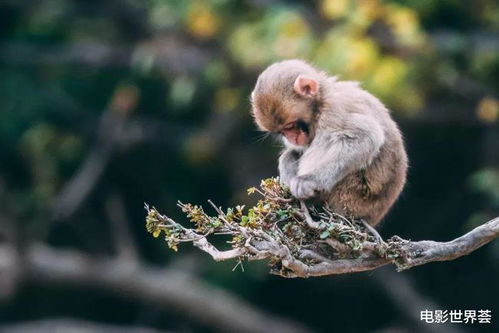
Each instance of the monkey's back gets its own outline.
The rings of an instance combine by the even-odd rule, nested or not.
[[[332,193],[326,195],[328,199],[328,203],[332,210],[346,216],[353,216],[357,218],[362,218],[372,225],[378,224],[394,203],[403,189],[405,183],[407,170],[407,158],[403,144],[401,139],[382,147],[379,154],[374,159],[370,165],[363,169],[351,173],[342,180],[333,188]]]
[[[351,94],[360,100],[364,99],[369,108],[369,112],[375,115],[382,125],[385,138],[384,143],[381,147],[379,152],[368,165],[348,175],[336,184],[330,193],[325,193],[324,198],[333,210],[346,216],[352,216],[358,218],[362,218],[372,225],[378,224],[398,198],[405,184],[408,165],[408,160],[400,130],[390,116],[388,111],[381,102],[355,84],[338,82],[338,93],[343,96]]]

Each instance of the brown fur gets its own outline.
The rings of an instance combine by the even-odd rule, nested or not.
[[[336,81],[302,61],[292,60],[273,64],[260,75],[252,95],[252,112],[256,123],[264,131],[278,131],[287,121],[304,120],[310,127],[310,144],[306,146],[288,146],[283,152],[279,160],[279,169],[282,182],[290,186],[293,194],[301,199],[318,198],[338,213],[364,219],[373,225],[379,223],[398,197],[405,183],[407,168],[407,158],[400,131],[381,102],[369,93],[361,89],[357,83]],[[293,83],[299,75],[307,75],[319,83],[319,93],[312,99],[300,97],[293,90]]]
[[[292,119],[302,118],[310,123],[314,119],[314,114],[310,112],[311,107],[310,102],[306,107],[302,107],[302,99],[293,92],[292,85],[290,87],[288,82],[293,82],[299,74],[309,74],[320,81],[328,79],[324,73],[318,72],[312,67],[302,61],[296,60],[290,60],[269,66],[265,72],[261,74],[253,91],[251,99],[253,118],[261,130],[273,132],[279,131],[280,127],[286,122]]]

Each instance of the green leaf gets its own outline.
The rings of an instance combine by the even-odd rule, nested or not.
[[[247,224],[249,221],[249,217],[247,216],[242,216],[241,221],[240,225],[241,224],[243,226],[247,225]]]

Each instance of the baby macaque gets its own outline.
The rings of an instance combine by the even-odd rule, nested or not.
[[[301,60],[285,60],[271,65],[261,73],[251,95],[252,113],[256,123],[261,130],[281,134],[285,147],[279,158],[279,171],[281,182],[288,186],[295,197],[302,200],[314,199],[326,204],[335,212],[348,217],[360,218],[372,225],[378,224],[399,196],[405,183],[408,163],[401,133],[385,107],[378,99],[361,88],[357,82],[339,81],[334,77],[330,77]]]

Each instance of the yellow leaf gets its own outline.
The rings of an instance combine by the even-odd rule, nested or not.
[[[375,20],[380,16],[383,11],[383,7],[381,5],[379,0],[362,0],[358,2],[358,9],[359,13],[367,22],[371,22]]]
[[[154,238],[156,238],[160,235],[161,231],[162,230],[158,229],[154,231],[152,235],[153,235]]]
[[[347,15],[350,5],[350,0],[323,0],[320,7],[320,11],[323,16],[329,19],[336,19]]]
[[[248,195],[252,194],[256,192],[256,188],[254,187],[252,187],[247,190]]]
[[[384,95],[388,94],[395,89],[400,82],[404,79],[406,75],[408,70],[407,66],[401,59],[391,56],[387,56],[382,59],[376,69],[372,78],[372,83],[377,92]]]
[[[499,100],[492,98],[485,98],[480,101],[477,107],[476,112],[479,119],[485,122],[489,123],[493,123],[499,119]]]
[[[416,46],[421,44],[424,40],[424,36],[420,28],[419,19],[417,14],[414,10],[398,5],[392,5],[387,6],[385,13],[386,15],[386,21],[391,28],[398,41],[403,45],[410,46]]]
[[[278,23],[276,27],[276,38],[273,40],[271,49],[278,58],[282,58],[305,57],[309,47],[310,35],[310,29],[308,24],[302,16],[298,12],[287,10],[278,14],[275,20]]]
[[[374,65],[378,62],[379,54],[378,48],[374,42],[369,38],[362,37],[351,41],[349,51],[349,61],[347,62],[346,71],[349,77],[359,78],[359,79],[364,77],[373,69]]]
[[[186,21],[187,27],[191,34],[197,37],[207,39],[212,37],[219,31],[220,25],[220,21],[219,17],[215,14],[213,10],[206,1],[194,1],[190,6],[188,12]]]
[[[307,23],[298,13],[292,12],[287,12],[282,15],[285,15],[286,19],[280,26],[280,33],[284,36],[288,38],[299,38],[305,35],[309,32],[309,27]]]

